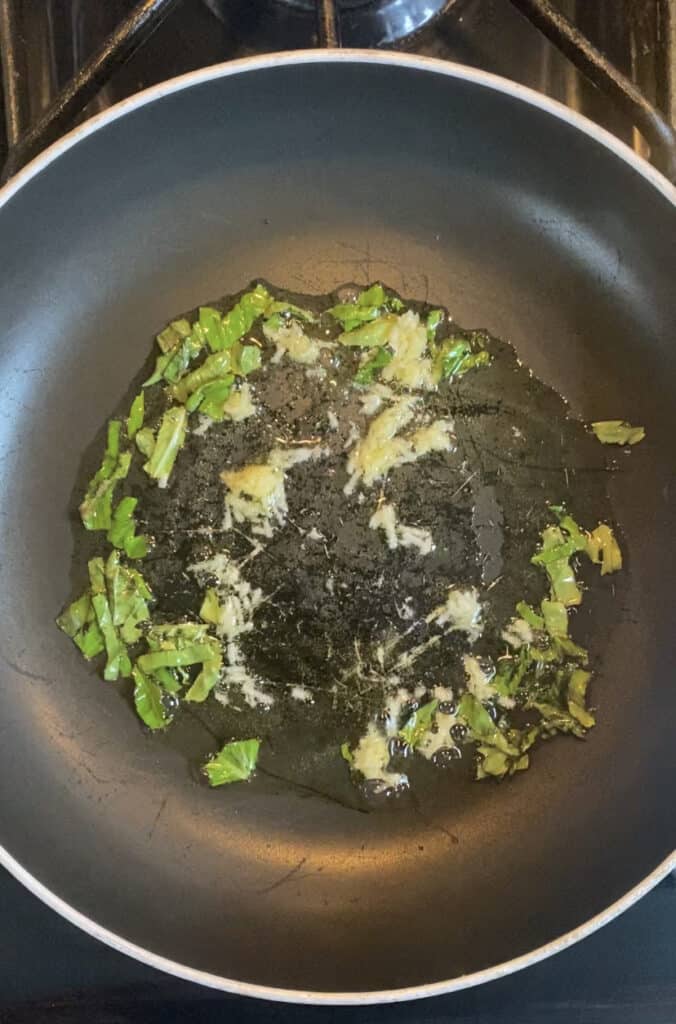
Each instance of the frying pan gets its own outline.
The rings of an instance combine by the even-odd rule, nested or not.
[[[476,984],[532,963],[589,933],[636,900],[676,865],[676,828],[671,783],[676,773],[673,594],[676,565],[673,439],[676,433],[675,190],[655,171],[601,129],[537,94],[482,72],[414,57],[348,51],[255,58],[187,75],[124,102],[66,137],[10,182],[0,199],[1,546],[0,831],[3,864],[49,905],[103,941],[167,972],[230,991],[288,1000],[343,1002],[404,999]],[[73,538],[68,509],[83,450],[93,441],[146,356],[151,336],[176,312],[242,286],[258,276],[299,291],[326,292],[341,282],[383,280],[403,294],[447,305],[460,323],[479,325],[512,342],[523,359],[586,419],[624,416],[647,427],[647,440],[627,459],[619,451],[610,486],[629,556],[595,693],[600,723],[585,745],[564,739],[542,747],[536,768],[506,784],[483,784],[438,791],[382,813],[359,814],[311,791],[266,778],[215,792],[197,784],[179,750],[142,732],[116,688],[103,683],[53,625],[68,590]]]

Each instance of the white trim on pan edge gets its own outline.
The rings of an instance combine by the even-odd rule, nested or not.
[[[629,165],[676,207],[676,188],[644,159],[610,133],[562,104],[525,87],[496,75],[445,61],[397,53],[352,50],[322,51],[312,50],[253,57],[200,69],[159,84],[120,102],[71,131],[38,156],[0,190],[0,209],[23,187],[60,156],[99,129],[130,112],[171,94],[211,80],[267,68],[307,63],[361,63],[400,66],[465,80],[510,96],[548,113],[594,139]],[[31,892],[68,921],[118,951],[159,970],[195,983],[241,995],[285,1002],[337,1005],[371,1004],[402,1001],[450,993],[500,978],[543,960],[588,936],[630,907],[676,868],[676,850],[644,879],[610,907],[564,935],[525,955],[475,973],[440,982],[390,990],[362,992],[319,992],[276,988],[239,981],[204,972],[155,954],[104,928],[60,898],[26,870],[4,847],[0,846],[0,864]]]
[[[611,133],[563,104],[520,84],[491,73],[438,59],[385,51],[339,49],[335,50],[302,50],[251,57],[210,66],[165,81],[121,101],[72,130],[40,154],[0,189],[0,209],[22,187],[62,154],[102,127],[133,111],[164,97],[209,81],[258,70],[299,64],[320,63],[355,63],[400,66],[468,81],[515,98],[531,106],[538,108],[567,123],[598,142],[628,164],[676,206],[676,187],[649,163]]]
[[[114,949],[156,969],[200,985],[240,995],[282,1002],[333,1005],[360,1005],[398,1002],[447,994],[501,978],[537,963],[571,946],[613,920],[639,900],[676,868],[676,851],[644,879],[616,902],[578,927],[524,955],[483,970],[444,981],[396,989],[361,992],[332,992],[285,989],[230,979],[181,964],[152,952],[103,927],[62,900],[33,876],[0,845],[0,863],[21,883],[48,906],[73,924]]]

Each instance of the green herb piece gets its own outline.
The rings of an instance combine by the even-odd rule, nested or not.
[[[549,526],[542,531],[542,542],[539,551],[531,558],[531,562],[536,565],[541,565],[545,568],[551,584],[553,599],[562,603],[567,607],[581,604],[582,594],[577,584],[574,572],[569,562],[569,558],[579,549],[575,540],[570,537],[566,540],[562,531],[558,526]]]
[[[220,622],[221,610],[217,592],[215,588],[209,588],[205,593],[200,610],[200,617],[206,622],[213,625],[218,625]]]
[[[357,328],[376,320],[386,311],[397,312],[404,308],[404,304],[394,296],[387,296],[381,284],[374,284],[360,294],[354,302],[342,303],[330,308],[328,312],[332,317],[341,323],[345,333],[353,332]],[[345,344],[351,344],[344,340],[344,335],[339,339]],[[352,344],[360,344],[358,341]]]
[[[185,700],[192,702],[203,702],[220,679],[222,667],[222,656],[219,645],[218,652],[212,657],[204,661],[202,669],[198,675],[194,682],[185,695]]]
[[[567,691],[567,701],[569,713],[586,729],[592,728],[595,724],[595,717],[586,709],[586,696],[588,684],[591,678],[591,673],[580,669],[575,669],[571,674]]]
[[[385,345],[396,322],[396,317],[388,314],[370,323],[366,323],[362,326],[349,332],[339,335],[338,341],[345,346],[352,347],[372,348]]]
[[[214,660],[216,653],[213,640],[211,643],[196,643],[184,646],[152,651],[139,657],[138,664],[144,672],[153,673],[159,668],[181,668]]]
[[[477,333],[471,341],[463,337],[452,336],[444,340],[438,345],[433,362],[433,376],[436,381],[458,379],[463,376],[472,369],[489,365],[492,361],[492,356],[483,346],[481,338]]]
[[[229,312],[223,315],[218,326],[213,315],[216,311],[203,307],[208,312],[207,316],[210,326],[210,333],[207,339],[212,352],[221,352],[230,348],[250,330],[258,317],[265,315],[271,300],[269,293],[262,285],[258,284],[252,291],[245,293]]]
[[[398,734],[401,739],[411,747],[415,749],[420,743],[431,727],[439,702],[436,698],[420,707],[412,713]]]
[[[541,604],[541,608],[546,632],[553,638],[567,637],[568,633],[568,613],[565,605],[560,601],[553,601],[545,599]]]
[[[156,341],[162,353],[166,354],[172,351],[183,340],[191,334],[192,329],[190,323],[185,319],[180,319],[172,322],[161,332],[157,336]]]
[[[492,681],[493,686],[497,694],[506,697],[512,697],[516,694],[520,687],[532,660],[529,645],[523,645],[515,657],[501,659],[498,663],[498,669]]]
[[[171,722],[173,715],[167,707],[161,685],[153,678],[147,674],[136,664],[132,670],[134,682],[134,702],[138,715],[149,728],[153,730],[164,729]]]
[[[115,510],[112,517],[111,527],[107,535],[108,541],[116,547],[125,551],[128,557],[132,559],[138,559],[146,556],[149,549],[149,540],[145,535],[136,535],[136,524],[134,514],[139,499],[132,497],[125,497],[120,501]]]
[[[200,366],[189,374],[171,389],[172,394],[179,403],[186,403],[191,395],[207,384],[216,380],[226,378],[232,372],[232,354],[228,349],[208,356]]]
[[[82,522],[87,530],[108,530],[111,525],[113,495],[117,482],[127,476],[131,461],[131,453],[120,451],[121,421],[111,420],[108,425],[107,444],[101,466],[91,481],[79,509]]]
[[[75,601],[57,618],[56,622],[60,629],[73,640],[85,658],[89,660],[103,651],[105,647],[103,636],[99,628],[89,592],[88,591]]]
[[[148,621],[150,617],[148,603],[152,596],[149,588],[140,573],[135,569],[120,563],[118,551],[112,551],[105,565],[104,574],[105,591],[109,603],[114,627],[119,630],[122,640],[128,644],[137,642],[141,635],[139,624]],[[96,567],[96,589],[91,574],[92,588],[102,592],[99,580],[100,566]]]
[[[609,420],[607,421],[596,421],[591,424],[594,433],[600,442],[604,444],[633,445],[644,439],[646,430],[641,426],[633,426],[626,421],[618,420]]]
[[[240,741],[234,741],[226,744],[217,755],[203,765],[203,770],[208,777],[209,783],[213,787],[249,779],[256,768],[260,745],[260,739],[249,739]]]
[[[310,323],[315,323],[318,319],[312,312],[301,308],[289,302],[275,300],[269,303],[266,309],[265,314],[266,318],[270,318],[274,316],[280,317],[283,323],[283,319],[294,318]]]
[[[262,358],[262,354],[260,348],[254,345],[241,346],[235,366],[235,372],[242,376],[246,376],[261,366]]]
[[[351,766],[353,765],[354,761],[354,757],[349,745],[347,742],[343,742],[340,747],[340,751],[341,755],[346,762]]]
[[[148,460],[152,454],[155,444],[155,438],[152,429],[145,427],[137,431],[134,439],[138,449]]]
[[[161,486],[166,484],[172,470],[179,451],[185,442],[187,419],[187,413],[184,407],[175,406],[166,411],[163,416],[152,453],[149,459],[143,466],[146,473],[151,477],[158,480]]]
[[[622,568],[622,553],[611,528],[605,524],[600,524],[588,537],[586,550],[591,561],[595,564],[601,564],[601,576],[618,571]]]
[[[157,337],[157,341],[162,353],[157,357],[153,374],[144,382],[143,386],[148,387],[164,379],[170,383],[176,383],[186,372],[189,365],[200,353],[206,344],[206,340],[201,326],[197,323],[191,326],[185,319],[174,322]]]
[[[212,419],[221,421],[224,417],[223,405],[230,395],[235,378],[232,374],[221,379],[217,379],[204,384],[191,394],[186,403],[186,410],[190,413],[199,409],[204,415],[210,415]]]
[[[525,602],[521,601],[516,606],[517,615],[527,622],[533,628],[537,630],[543,630],[545,626],[543,617],[535,612],[530,605]]]
[[[393,354],[385,347],[380,347],[375,349],[362,365],[356,374],[354,379],[357,384],[364,385],[371,384],[380,370],[392,360]]]
[[[431,312],[427,315],[426,322],[426,329],[428,341],[432,345],[436,338],[436,333],[439,326],[444,318],[444,311],[440,309],[429,311]]]
[[[126,421],[126,428],[128,439],[133,440],[138,430],[142,428],[144,419],[144,393],[142,390],[133,400],[128,417]]]

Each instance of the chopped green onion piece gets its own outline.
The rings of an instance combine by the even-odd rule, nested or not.
[[[633,426],[626,421],[618,420],[610,420],[606,421],[596,421],[591,424],[594,433],[600,442],[604,444],[633,445],[644,439],[645,435],[645,430],[643,426]]]
[[[545,527],[542,533],[542,542],[540,550],[532,557],[531,563],[544,566],[550,581],[553,599],[562,602],[566,607],[581,604],[582,594],[577,584],[573,570],[569,563],[569,559],[578,549],[575,541],[570,538],[566,541],[561,530],[558,526]]]
[[[212,352],[219,352],[229,349],[251,329],[256,319],[265,314],[271,301],[269,293],[262,285],[258,284],[253,290],[244,294],[231,310],[222,317],[219,329],[213,329],[208,340]]]
[[[186,435],[187,413],[184,407],[175,406],[164,412],[152,454],[143,467],[146,473],[151,477],[158,480],[162,484],[168,480],[180,449],[184,444]]]
[[[571,674],[567,690],[567,704],[569,712],[579,723],[583,728],[588,729],[595,725],[595,717],[586,709],[586,693],[591,674],[581,669],[575,669]]]
[[[254,772],[257,762],[261,740],[255,739],[241,740],[225,744],[221,751],[203,766],[203,770],[207,776],[211,787],[249,779]]]

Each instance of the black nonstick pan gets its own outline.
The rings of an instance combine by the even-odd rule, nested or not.
[[[551,954],[618,914],[676,865],[676,822],[671,785],[676,774],[674,581],[676,577],[674,438],[676,434],[676,191],[663,177],[600,129],[526,89],[482,73],[418,58],[346,51],[257,58],[187,75],[127,101],[68,136],[23,171],[0,194],[0,838],[2,863],[56,910],[120,950],[188,979],[246,994],[293,1000],[347,1002],[410,998],[477,984]],[[573,413],[586,420],[624,417],[646,426],[647,438],[627,459],[619,451],[609,490],[629,559],[594,690],[600,723],[587,743],[564,739],[544,746],[534,769],[509,782],[441,788],[382,813],[362,813],[291,781],[259,776],[249,785],[210,791],[187,768],[184,752],[141,731],[116,687],[103,683],[53,625],[71,585],[72,494],[82,458],[147,356],[152,336],[176,313],[245,286],[255,277],[301,292],[326,292],[347,281],[381,280],[407,297],[444,304],[463,325],[480,326],[511,342],[537,374],[569,399]]]

